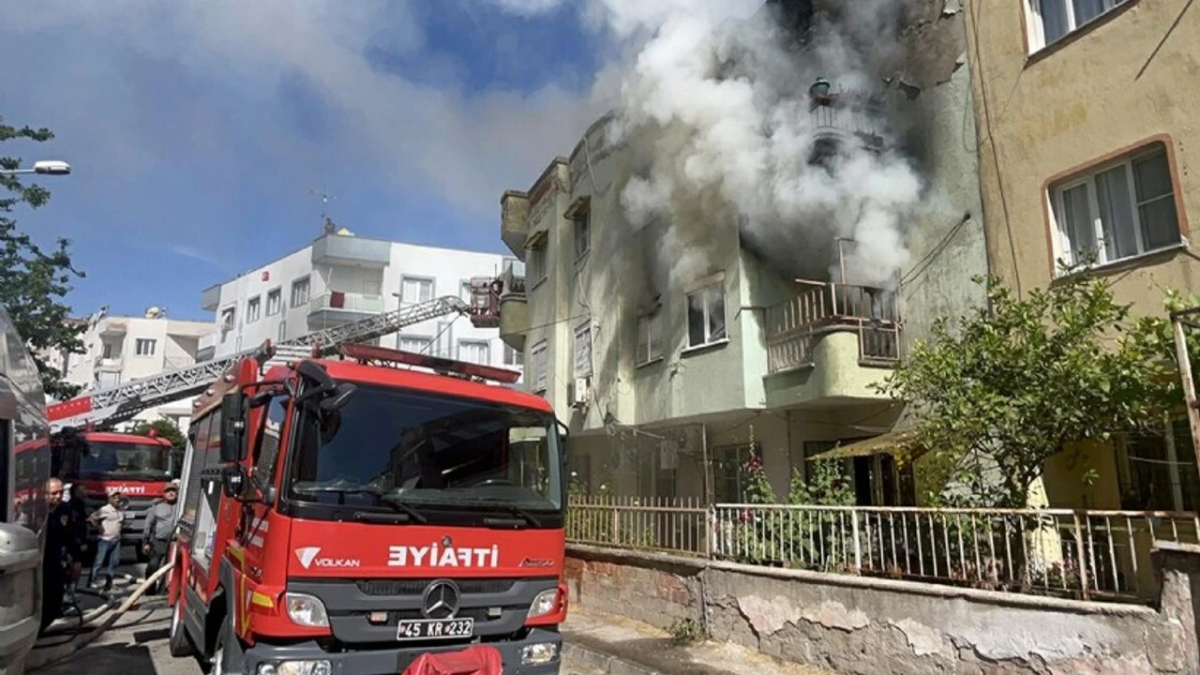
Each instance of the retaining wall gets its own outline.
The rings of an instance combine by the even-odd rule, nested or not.
[[[825,574],[570,545],[567,576],[573,603],[632,618],[666,629],[682,619],[698,622],[712,639],[737,643],[789,661],[864,675],[944,673],[1200,673],[1196,621],[1200,613],[1200,547],[1172,546],[1155,551],[1154,559],[1162,597],[1157,607],[1073,601],[882,579]]]

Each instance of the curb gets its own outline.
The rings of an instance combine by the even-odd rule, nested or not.
[[[568,642],[563,644],[562,653],[563,659],[570,659],[591,667],[609,675],[665,675],[660,671],[651,669],[606,653],[598,651],[572,643]]]

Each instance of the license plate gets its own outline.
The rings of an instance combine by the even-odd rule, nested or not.
[[[124,520],[130,521],[128,520],[134,520],[136,514],[128,512],[127,512],[123,515]]]
[[[463,618],[461,619],[433,620],[400,620],[398,627],[398,640],[445,639],[465,638],[473,636],[474,618]]]

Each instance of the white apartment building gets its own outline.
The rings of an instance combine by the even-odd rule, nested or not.
[[[213,332],[213,326],[207,322],[168,319],[159,308],[150,308],[143,317],[110,316],[103,310],[84,320],[87,327],[81,338],[85,351],[81,353],[48,355],[48,363],[58,368],[67,382],[84,387],[85,391],[104,388],[167,371],[186,367],[195,363],[201,339]],[[118,426],[125,428],[142,421],[152,421],[162,417],[171,418],[185,433],[191,410],[191,398],[155,407],[139,413],[132,421]]]
[[[493,278],[517,261],[504,255],[416,245],[358,237],[344,229],[327,232],[301,249],[203,291],[201,305],[205,310],[214,312],[216,328],[202,343],[201,359],[220,357],[255,348],[268,340],[279,341],[444,296],[456,296],[470,302],[470,279],[480,277]],[[522,354],[501,342],[495,329],[475,328],[467,316],[450,315],[408,327],[378,340],[379,345],[521,371]]]

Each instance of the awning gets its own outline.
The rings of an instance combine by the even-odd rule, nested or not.
[[[543,244],[548,236],[548,230],[545,228],[541,228],[529,234],[523,248],[530,249],[535,248]]]
[[[926,448],[920,445],[917,428],[910,427],[905,429],[892,431],[878,436],[835,448],[808,458],[808,461],[851,458],[878,455],[890,455],[899,460],[906,461],[917,458],[926,452]]]

